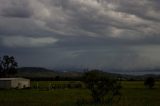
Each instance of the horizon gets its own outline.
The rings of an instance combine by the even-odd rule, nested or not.
[[[75,68],[71,67],[65,68],[56,67],[58,68],[53,68],[39,67],[34,67],[24,66],[22,67],[18,67],[18,69],[25,68],[33,68],[33,69],[35,68],[46,69],[50,71],[63,72],[82,72],[82,73],[87,71],[98,70],[104,72],[116,74],[127,75],[133,75],[137,76],[138,74],[138,76],[145,75],[160,75],[160,69],[147,69],[133,70],[124,70],[120,69],[122,70],[118,69],[94,69],[82,68],[84,67],[79,68],[73,67]]]

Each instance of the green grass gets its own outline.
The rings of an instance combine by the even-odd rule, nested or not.
[[[31,89],[19,90],[14,90],[16,89],[8,90],[0,90],[0,106],[76,106],[76,101],[81,99],[83,98],[87,100],[91,99],[91,96],[88,94],[91,93],[87,90],[83,88],[81,89],[66,89],[46,90]],[[156,82],[156,85],[154,89],[148,89],[144,88],[143,81],[123,81],[122,84],[123,87],[121,91],[122,92],[122,96],[120,101],[116,104],[111,105],[113,106],[159,106],[160,102],[160,82]],[[38,82],[39,84],[39,86],[48,87],[48,84],[51,83],[58,84],[77,83],[81,83],[79,82],[62,81],[54,82],[48,82],[42,81],[43,82]],[[32,86],[36,86],[37,82],[32,82]],[[91,105],[87,105],[85,106],[89,106]],[[102,106],[104,105],[100,105],[98,106]]]
[[[37,86],[38,83],[38,86],[43,87],[47,87],[51,84],[59,84],[59,85],[63,84],[61,85],[66,84],[73,84],[82,83],[79,81],[35,81],[31,82],[31,85],[32,87]]]
[[[78,98],[87,96],[88,92],[85,90],[81,89],[70,89],[64,90],[60,89],[62,90],[43,91],[35,90],[8,90],[0,91],[0,106],[70,106],[70,105],[74,106]]]

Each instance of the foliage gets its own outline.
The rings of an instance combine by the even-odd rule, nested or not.
[[[150,89],[152,89],[154,87],[155,83],[155,82],[154,78],[150,77],[149,77],[144,81],[144,85]]]
[[[2,60],[0,57],[0,77],[7,77],[9,75],[15,74],[17,71],[17,67],[18,65],[13,56],[10,56],[7,55],[3,56]]]
[[[91,91],[91,95],[93,98],[93,102],[97,103],[101,103],[105,101],[111,102],[114,98],[115,96],[120,95],[120,92],[121,86],[119,82],[117,82],[117,80],[109,78],[109,77],[103,74],[104,73],[97,70],[95,70],[85,73],[84,78],[84,82],[87,88]],[[107,100],[105,100],[105,96],[107,95]]]

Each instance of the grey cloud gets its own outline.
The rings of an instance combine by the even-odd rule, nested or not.
[[[118,2],[120,4],[118,8],[115,10],[120,11],[126,12],[132,14],[136,14],[138,16],[148,20],[159,21],[160,21],[159,15],[159,11],[157,10],[159,10],[159,6],[157,5],[159,5],[159,1],[155,0],[144,0],[140,1],[132,1]]]
[[[29,2],[24,0],[16,0],[12,1],[8,0],[1,0],[0,9],[0,15],[6,17],[11,17],[24,18],[28,18],[32,16],[32,10],[30,9]]]
[[[121,33],[116,33],[117,35],[115,36],[119,37],[126,38],[126,35],[129,38],[138,38],[140,39],[147,36],[151,35],[157,35],[160,33],[158,27],[159,29],[160,24],[152,20],[145,19],[145,18],[138,15],[139,14],[141,14],[137,12],[145,10],[146,11],[145,9],[141,8],[137,8],[137,4],[138,5],[142,5],[150,7],[152,6],[151,3],[148,3],[149,1],[142,3],[144,2],[137,2],[139,1],[132,2],[128,2],[124,0],[119,3],[109,2],[104,1],[100,2],[101,1],[98,2],[94,0],[93,1],[89,0],[84,1],[70,0],[66,0],[65,2],[62,0],[59,4],[49,8],[50,12],[50,16],[55,18],[46,17],[47,20],[43,19],[39,19],[45,22],[47,27],[51,28],[51,30],[56,31],[61,34],[64,35],[69,35],[78,36],[76,35],[86,36],[111,37],[115,35],[114,30],[112,33],[112,28],[117,28],[115,29],[121,30]],[[118,7],[122,6],[127,7],[127,3],[131,5],[131,3],[134,3],[132,4],[133,6],[132,7],[137,9],[135,13],[132,13],[132,11],[122,11]],[[144,16],[145,16],[145,12],[140,13]],[[158,11],[152,10],[156,13],[158,13]],[[131,8],[128,5],[128,10]],[[55,2],[52,1],[54,5]],[[115,6],[113,5],[119,5],[117,6],[113,7]],[[119,11],[115,10],[119,9]],[[56,12],[53,10],[57,10]],[[55,17],[59,17],[58,19]],[[110,5],[112,4],[113,6]]]
[[[37,21],[32,20],[34,19],[29,19],[25,18],[27,19],[12,18],[8,18],[0,17],[0,36],[15,36],[19,35],[24,36],[46,36],[55,35],[56,37],[56,34],[48,29],[42,25],[41,26],[41,22]]]
[[[128,40],[129,39],[133,39],[137,40],[142,39],[143,42],[144,38],[149,38],[155,35],[159,35],[160,33],[159,29],[160,25],[160,23],[156,21],[147,19],[146,20],[145,15],[147,18],[147,11],[152,11],[153,15],[149,15],[153,18],[155,17],[158,18],[157,14],[160,13],[155,9],[151,7],[155,7],[155,3],[151,1],[147,0],[141,1],[128,1],[124,0],[120,1],[102,0],[96,1],[98,0],[85,0],[87,1],[81,0],[62,0],[58,1],[54,0],[37,0],[33,1],[29,0],[30,1],[21,1],[19,4],[18,1],[11,3],[9,1],[5,3],[7,4],[7,3],[11,5],[11,7],[15,8],[19,6],[22,8],[21,4],[25,4],[25,10],[28,11],[32,11],[32,17],[27,17],[30,19],[27,23],[23,24],[24,26],[28,24],[28,25],[32,26],[32,22],[33,23],[37,22],[37,26],[31,27],[26,27],[29,29],[33,29],[35,33],[39,31],[40,30],[36,31],[35,28],[39,28],[41,26],[49,31],[54,32],[54,34],[57,34],[65,36],[84,36],[99,37],[108,38],[113,37],[113,39],[117,39],[119,40],[120,38]],[[21,27],[19,31],[23,31],[23,29],[26,30],[26,28]],[[18,22],[20,24],[20,20],[18,21],[13,20],[14,22]],[[19,8],[16,10],[23,11],[23,9],[19,9]],[[22,24],[26,20],[21,20]],[[17,14],[20,12],[16,11],[15,12]],[[6,8],[7,6],[2,6]],[[23,13],[28,13],[24,11]],[[4,31],[7,32],[11,32],[9,31]],[[10,9],[12,10],[14,11],[14,9]],[[19,25],[15,26],[18,27]],[[28,33],[27,30],[26,33]],[[39,29],[42,30],[44,29]]]
[[[89,50],[84,48],[80,50],[71,50],[67,48],[56,48],[54,49],[48,48],[43,51],[40,49],[26,50],[28,49],[22,49],[18,51],[15,51],[15,53],[12,52],[12,56],[14,54],[21,66],[25,65],[30,66],[53,67],[60,67],[62,68],[63,66],[70,67],[87,68],[91,69],[95,68],[104,69],[122,69],[126,70],[137,69],[145,69],[156,66],[158,62],[152,61],[153,64],[150,63],[150,59],[145,57],[146,56],[141,56],[135,53],[133,50],[124,48],[122,47],[109,47],[101,49],[95,47]],[[28,54],[32,54],[33,55],[28,55]],[[21,53],[18,55],[16,54]],[[32,63],[31,61],[32,59]]]
[[[2,37],[2,43],[4,46],[11,47],[15,47],[15,48],[19,47],[23,48],[30,47],[45,47],[45,46],[53,44],[57,42],[59,40],[54,38],[48,37],[40,37],[36,38],[30,37],[14,36],[10,37]]]
[[[128,68],[132,69],[137,67],[142,68],[149,66],[154,67],[160,67],[157,64],[159,60],[156,60],[152,55],[158,56],[158,53],[148,54],[143,57],[144,51],[140,51],[147,47],[151,50],[149,45],[160,46],[160,33],[159,26],[160,28],[159,1],[157,0],[87,0],[12,0],[0,0],[0,46],[2,51],[1,54],[6,54],[8,53],[16,55],[21,62],[25,64],[31,65],[32,64],[41,66],[42,65],[52,67],[52,65],[57,66],[60,64],[74,66],[87,65],[94,68],[99,67],[103,68],[107,67],[114,68]],[[33,58],[34,62],[29,64],[30,58]],[[45,57],[41,60],[46,60],[41,63],[39,57]],[[141,50],[136,48],[142,46]],[[16,41],[17,37],[21,40]],[[27,59],[27,61],[23,61],[23,59]],[[39,39],[37,42],[36,38]],[[133,48],[135,45],[136,49]],[[123,60],[122,62],[119,60]],[[48,39],[41,39],[46,38]]]

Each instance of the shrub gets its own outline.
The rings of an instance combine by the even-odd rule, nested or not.
[[[84,82],[87,88],[91,91],[91,95],[93,99],[93,102],[96,103],[101,103],[105,101],[111,102],[112,100],[113,102],[114,97],[120,95],[120,92],[121,86],[119,82],[117,82],[117,80],[110,78],[102,72],[101,72],[97,70],[95,70],[85,73],[84,78]],[[107,96],[107,100],[106,101],[105,96]]]
[[[144,81],[144,85],[150,89],[152,89],[154,87],[155,83],[155,82],[154,78],[150,77],[149,77]]]

